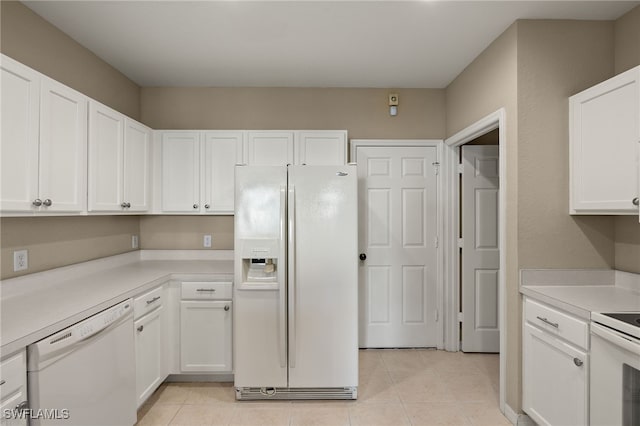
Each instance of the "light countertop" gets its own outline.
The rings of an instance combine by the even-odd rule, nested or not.
[[[522,270],[521,275],[521,293],[571,313],[589,321],[592,312],[640,312],[640,274],[634,274],[610,270]]]
[[[232,253],[217,254],[208,259],[200,255],[198,260],[185,259],[184,253],[175,255],[168,251],[159,256],[155,253],[151,255],[138,251],[53,270],[2,281],[2,297],[0,301],[1,335],[1,356],[7,355],[124,300],[135,297],[156,286],[170,280],[203,281],[233,279]]]

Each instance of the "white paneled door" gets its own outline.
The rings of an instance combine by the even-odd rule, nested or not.
[[[462,333],[462,351],[467,352],[499,352],[498,300],[499,252],[498,214],[499,176],[499,146],[462,146],[462,202],[461,207],[462,223],[462,310],[463,314]]]
[[[360,284],[360,328],[359,337],[360,347],[432,347],[437,345],[437,216],[438,208],[437,179],[438,154],[436,146],[358,146],[356,151],[359,181],[359,242],[361,258],[359,276]]]

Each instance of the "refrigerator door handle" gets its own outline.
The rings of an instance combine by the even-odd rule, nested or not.
[[[286,247],[285,243],[287,222],[286,221],[286,199],[287,195],[286,190],[286,186],[280,186],[280,240],[281,242],[279,252],[278,278],[279,284],[278,330],[280,367],[286,368],[286,305],[286,264],[285,260],[286,256]]]
[[[289,302],[288,306],[289,320],[289,368],[295,368],[296,362],[295,349],[296,351],[296,308],[295,304],[296,296],[296,284],[295,231],[295,189],[294,185],[289,185],[288,213],[288,282]]]

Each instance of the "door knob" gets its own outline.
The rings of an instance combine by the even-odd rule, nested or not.
[[[635,206],[639,206],[640,204],[640,199],[639,197],[635,197],[632,201],[632,204]]]
[[[365,253],[360,253],[359,258],[362,261],[366,260],[367,257]]]

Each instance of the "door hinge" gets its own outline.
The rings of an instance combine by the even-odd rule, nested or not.
[[[463,238],[458,238],[457,243],[457,247],[459,248],[463,248],[463,244],[464,244]]]
[[[459,322],[463,322],[464,318],[463,312],[459,312],[457,316],[458,323]]]
[[[440,163],[438,162],[433,162],[432,164],[434,167],[434,174],[437,175],[439,174],[439,169]]]
[[[436,237],[434,237],[434,247],[437,248],[439,247],[439,239],[436,235]]]
[[[436,309],[434,314],[435,318],[435,322],[438,322],[439,320],[439,311],[437,310]]]
[[[459,163],[457,166],[457,170],[459,174],[463,174],[464,166],[464,164],[463,163]]]

